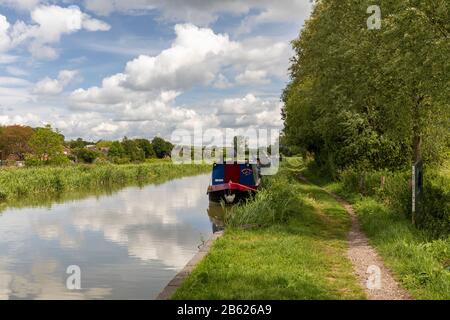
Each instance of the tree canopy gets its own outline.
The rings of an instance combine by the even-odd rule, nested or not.
[[[34,133],[29,142],[30,147],[31,147],[35,154],[41,161],[45,161],[47,162],[53,159],[53,160],[63,155],[63,150],[64,136],[53,130],[50,126],[47,126],[43,128],[37,128]]]
[[[284,91],[282,98],[285,104],[283,112],[285,123],[284,135],[287,143],[304,151],[314,154],[316,161],[331,172],[350,166],[361,166],[373,168],[400,168],[421,157],[428,162],[439,162],[449,145],[450,96],[450,29],[449,2],[445,0],[428,1],[410,0],[389,1],[385,0],[377,1],[382,11],[381,29],[369,31],[366,22],[369,17],[366,10],[373,2],[364,0],[323,0],[317,2],[311,17],[307,22],[299,37],[292,42],[295,53],[291,66],[291,81]]]
[[[25,156],[25,154],[31,152],[31,149],[29,145],[29,141],[32,136],[34,132],[31,127],[18,125],[3,127],[0,132],[0,144],[1,154],[2,160],[11,155],[17,155],[18,159],[23,160]]]

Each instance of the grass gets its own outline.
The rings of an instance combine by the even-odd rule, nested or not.
[[[266,189],[259,193],[253,201],[234,210],[227,220],[228,226],[223,237],[214,243],[209,254],[194,270],[174,295],[173,299],[364,299],[365,295],[353,273],[352,267],[346,256],[347,244],[346,235],[350,226],[350,220],[345,210],[333,199],[317,187],[299,182],[294,176],[296,172],[285,168],[278,175],[266,181]],[[238,227],[242,224],[259,224],[262,228],[243,230]]]
[[[370,196],[363,196],[355,192],[351,192],[343,187],[342,183],[331,181],[317,176],[312,170],[304,170],[302,174],[329,190],[339,194],[344,197],[353,204],[364,231],[369,238],[371,243],[377,250],[386,264],[393,272],[396,278],[412,295],[416,299],[435,299],[450,300],[450,237],[435,238],[432,233],[426,230],[420,230],[414,227],[404,213],[400,213],[381,200]],[[442,170],[443,175],[450,172]]]
[[[421,231],[413,227],[411,223],[401,215],[396,214],[384,205],[370,198],[364,198],[356,202],[355,207],[364,231],[385,261],[386,265],[391,268],[402,285],[417,299],[437,299],[450,300],[450,237],[446,239],[432,239],[425,231]]]
[[[81,165],[62,167],[13,168],[0,170],[0,200],[5,201],[12,201],[38,195],[46,196],[66,192],[92,190],[100,188],[110,188],[116,186],[123,186],[131,184],[146,183],[156,183],[183,176],[194,175],[207,172],[211,169],[209,165],[175,165],[169,162],[156,162],[154,163],[119,165]]]

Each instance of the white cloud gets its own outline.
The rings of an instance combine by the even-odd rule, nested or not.
[[[33,92],[40,95],[56,95],[62,92],[64,88],[79,77],[79,72],[75,70],[64,70],[60,71],[57,79],[52,79],[48,77],[45,78],[36,83]]]
[[[22,115],[13,115],[15,116],[7,115],[0,115],[0,124],[3,125],[28,124],[26,125],[40,126],[42,123],[39,116],[29,113],[26,114]]]
[[[62,36],[74,33],[83,29],[89,31],[107,31],[111,27],[105,22],[95,19],[84,13],[76,6],[72,6],[65,8],[54,5],[40,5],[33,9],[30,13],[32,24],[27,24],[22,21],[17,21],[11,26],[4,15],[0,15],[0,51],[4,51],[22,45],[27,45],[29,51],[35,58],[42,59],[54,59],[58,57],[58,53],[51,45],[59,42]]]
[[[225,99],[217,105],[217,112],[221,122],[221,127],[263,127],[278,128],[282,127],[281,112],[282,103],[276,100],[270,99],[263,99],[250,93],[243,97]]]
[[[10,108],[20,104],[31,102],[33,99],[29,92],[29,88],[21,86],[17,87],[0,86],[0,106]]]
[[[229,81],[224,75],[220,73],[217,77],[213,84],[213,87],[220,89],[225,89],[229,88],[233,86],[233,84],[229,82]]]
[[[10,7],[21,10],[30,10],[37,6],[40,2],[40,0],[0,0],[0,5],[2,5]]]
[[[189,22],[200,25],[206,26],[217,20],[219,15],[225,13],[231,14],[237,16],[251,15],[246,17],[243,24],[240,29],[241,32],[248,32],[252,28],[261,23],[284,22],[295,22],[302,21],[308,16],[313,3],[309,0],[281,0],[277,1],[269,0],[233,0],[211,1],[185,0],[131,0],[127,1],[117,0],[85,0],[85,5],[87,9],[101,15],[108,15],[114,12],[136,14],[151,10],[156,10],[160,13],[163,20],[174,22]]]
[[[30,82],[26,80],[20,78],[14,77],[4,77],[0,76],[0,86],[7,87],[20,87],[29,86],[30,84]]]
[[[11,44],[11,40],[8,34],[8,31],[10,27],[10,25],[5,16],[1,15],[0,16],[0,52],[8,50]]]
[[[270,82],[270,81],[267,77],[267,71],[265,70],[245,70],[245,72],[240,74],[236,77],[236,82],[239,84],[265,84]]]
[[[194,84],[209,84],[215,77],[218,72],[220,65],[231,53],[240,47],[236,42],[230,41],[228,35],[216,34],[210,29],[203,28],[199,28],[191,24],[175,25],[175,32],[177,36],[171,48],[165,50],[155,57],[143,55],[128,63],[125,69],[127,77],[126,85],[142,90],[147,90],[156,88],[175,89],[185,89],[190,87]]]
[[[18,77],[23,76],[25,76],[29,74],[28,71],[25,70],[21,68],[14,66],[7,66],[5,69],[8,74]]]
[[[101,88],[95,87],[75,91],[73,95],[74,101],[81,104],[94,104],[119,103],[128,90],[140,96],[145,95],[137,92],[184,91],[198,85],[211,85],[216,79],[215,87],[225,87],[225,77],[220,72],[222,68],[249,69],[256,69],[256,71],[245,71],[237,80],[248,83],[252,80],[258,83],[268,82],[265,78],[271,75],[278,76],[287,72],[287,62],[283,62],[289,51],[288,45],[283,43],[276,43],[269,45],[262,41],[263,47],[255,47],[255,41],[248,44],[232,41],[227,34],[215,34],[210,28],[199,28],[191,24],[175,25],[176,38],[171,47],[154,56],[142,55],[127,63],[124,72],[104,79]]]
[[[13,55],[3,54],[0,53],[0,64],[9,64],[17,61],[18,59],[18,57]]]
[[[118,123],[133,123],[134,130],[139,130],[145,126],[157,127],[159,131],[166,135],[176,128],[192,128],[197,124],[205,127],[262,125],[276,127],[281,126],[280,102],[260,99],[251,93],[242,98],[226,99],[221,103],[215,103],[201,113],[196,105],[186,106],[176,106],[176,97],[195,86],[213,86],[217,88],[225,88],[232,86],[222,72],[223,69],[239,71],[236,80],[239,84],[267,84],[269,76],[276,76],[280,74],[280,60],[285,58],[287,45],[279,43],[268,44],[260,39],[247,43],[243,43],[230,40],[227,34],[215,34],[210,28],[199,28],[190,24],[175,25],[176,38],[170,47],[155,56],[142,55],[126,64],[124,71],[103,79],[101,86],[74,90],[69,98],[73,109],[102,114],[116,121],[113,125],[107,126],[105,121],[98,124],[97,131],[103,133],[116,131]],[[254,46],[263,43],[262,47]]]

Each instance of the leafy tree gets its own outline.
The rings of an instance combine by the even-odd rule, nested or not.
[[[69,142],[69,145],[71,149],[83,148],[87,145],[89,145],[92,143],[83,140],[82,138],[78,138],[75,140],[73,140]]]
[[[78,161],[81,161],[85,163],[92,164],[100,155],[100,153],[96,151],[87,149],[85,148],[77,148],[79,149],[75,149],[74,154],[76,156]]]
[[[62,160],[59,162],[63,162],[64,155],[63,154],[63,150],[64,136],[54,131],[51,126],[47,126],[43,128],[37,128],[34,133],[30,139],[29,144],[33,151],[36,156],[42,161],[49,163],[51,159],[57,159]]]
[[[140,149],[144,151],[145,157],[146,158],[152,158],[156,157],[156,154],[150,141],[146,139],[136,139],[135,141]]]
[[[128,139],[126,136],[122,141],[122,145],[126,155],[130,160],[134,162],[137,161],[143,161],[145,158],[145,151],[140,148],[138,143],[136,141]]]
[[[372,2],[364,0],[324,0],[317,3],[299,38],[292,42],[295,53],[291,67],[291,81],[284,91],[282,98],[285,104],[283,115],[285,123],[284,133],[288,144],[315,155],[316,161],[332,173],[348,166],[361,166],[371,168],[397,168],[406,166],[420,158],[430,162],[440,162],[450,139],[448,124],[450,119],[449,96],[450,75],[449,2],[444,0],[431,1],[407,0],[393,1],[383,0],[378,2],[383,12],[381,30],[368,30],[366,23],[368,16],[365,11]]]
[[[110,148],[113,142],[114,141],[99,140],[96,144],[97,149],[106,148]]]
[[[21,160],[25,160],[25,154],[31,151],[29,144],[29,140],[33,134],[33,129],[30,127],[18,125],[3,127],[0,133],[0,148],[2,151],[2,158],[4,159],[10,155],[15,155]]]
[[[155,153],[157,157],[161,159],[170,156],[173,148],[174,146],[169,142],[159,137],[155,137],[152,141],[152,146]]]
[[[111,158],[122,158],[126,156],[125,150],[123,146],[120,142],[116,141],[115,141],[111,143],[110,149],[108,155]]]

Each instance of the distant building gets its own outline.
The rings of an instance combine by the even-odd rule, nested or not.
[[[97,146],[93,144],[91,145],[86,145],[85,148],[89,150],[95,151],[97,150]]]

